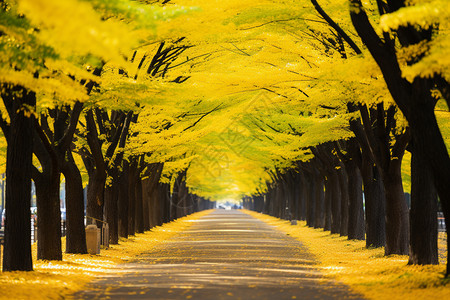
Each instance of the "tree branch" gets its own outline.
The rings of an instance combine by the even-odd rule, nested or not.
[[[311,2],[314,6],[316,10],[329,25],[347,42],[356,54],[360,54],[362,53],[358,46],[356,44],[345,32],[337,23],[332,20],[320,6],[316,0],[311,0]]]
[[[191,125],[185,128],[182,132],[183,132],[195,126],[204,118],[208,115],[215,111],[221,106],[222,106],[223,103],[220,104],[211,110],[205,113],[196,121]]]
[[[350,8],[350,14],[352,22],[358,34],[379,66],[382,72],[389,90],[395,101],[407,118],[409,117],[410,109],[408,102],[411,86],[407,80],[402,77],[402,73],[398,62],[395,50],[391,44],[385,44],[377,34],[371,24],[360,0],[349,0]]]
[[[85,116],[86,120],[87,130],[86,138],[91,152],[92,157],[95,162],[95,166],[99,169],[99,172],[106,172],[103,155],[101,147],[102,143],[99,139],[99,135],[96,126],[94,118],[92,109],[87,111]]]
[[[80,115],[83,109],[83,103],[77,101],[74,105],[72,112],[70,117],[69,124],[63,136],[57,143],[57,148],[64,150],[68,150],[73,140],[73,136],[74,136]]]

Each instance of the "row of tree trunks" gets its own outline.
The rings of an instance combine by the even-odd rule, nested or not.
[[[304,209],[305,217],[308,226],[326,229],[350,238],[364,240],[366,233],[366,228],[372,232],[371,241],[367,246],[384,246],[384,231],[378,232],[383,226],[384,212],[383,207],[379,205],[384,203],[380,194],[385,190],[379,185],[381,181],[371,180],[369,186],[364,188],[366,198],[379,200],[377,206],[375,200],[371,203],[366,202],[366,216],[372,216],[364,218],[363,193],[363,178],[355,160],[351,159],[342,164],[334,165],[326,172],[320,172],[311,166],[317,161],[312,161],[308,167],[302,164],[303,170],[294,182],[290,189],[297,189],[297,185],[301,187],[302,193],[298,193],[299,196],[296,201],[300,202],[299,198],[304,196]],[[272,186],[265,196],[265,204],[258,204],[265,207],[267,213],[278,217],[279,213],[277,202],[285,203],[287,199],[281,199],[280,196],[289,193],[285,190],[290,186],[283,183],[282,185]],[[375,179],[379,177],[375,169]],[[252,209],[257,201],[253,200]],[[404,201],[404,194],[401,199]]]
[[[177,188],[170,193],[170,185],[159,182],[163,166],[162,164],[152,164],[147,166],[146,175],[144,179],[139,175],[143,169],[139,166],[144,162],[139,158],[133,162],[124,161],[122,170],[117,177],[117,180],[113,179],[105,189],[104,196],[105,200],[104,213],[106,222],[109,224],[110,232],[110,244],[117,244],[119,241],[119,237],[126,238],[137,233],[141,233],[150,229],[199,210],[208,209],[214,207],[211,202],[190,194],[183,180],[185,175],[183,173],[178,176],[180,183]]]
[[[385,110],[380,105],[371,112],[372,118],[364,120],[365,134],[361,135],[362,124],[351,124],[358,138],[318,146],[312,150],[315,155],[314,159],[307,163],[301,162],[298,169],[276,174],[265,195],[260,195],[245,199],[244,206],[248,208],[286,219],[300,219],[303,215],[309,227],[322,228],[349,238],[364,240],[367,235],[366,247],[385,247],[385,254],[408,254],[410,249],[414,249],[410,255],[410,263],[419,264],[438,264],[437,249],[437,195],[426,159],[414,152],[412,161],[413,201],[410,214],[406,201],[401,179],[401,161],[409,139],[408,127],[403,133],[397,135],[395,141],[390,143],[387,138],[396,125],[386,123],[393,119],[385,116]],[[409,229],[409,220],[411,220],[411,235]]]
[[[266,213],[287,219],[292,215],[299,216],[304,214],[308,226],[325,229],[349,238],[364,240],[367,234],[370,239],[367,243],[367,247],[376,247],[385,246],[386,228],[383,221],[388,213],[395,214],[398,220],[398,213],[405,211],[406,203],[402,188],[399,193],[397,180],[401,179],[400,174],[392,171],[386,173],[395,175],[390,181],[395,188],[396,192],[390,191],[388,187],[384,184],[377,167],[375,168],[372,161],[362,154],[361,149],[356,139],[318,146],[313,151],[317,157],[308,163],[299,163],[299,170],[292,170],[284,174],[278,174],[278,180],[268,188],[268,192],[264,197],[265,203],[260,205]],[[389,228],[391,236],[404,236],[408,228],[401,227],[395,229]],[[280,206],[295,209],[302,207],[303,213],[287,212],[280,214]],[[384,206],[385,200],[383,192],[387,189],[392,197],[386,211]],[[256,198],[252,201],[247,201],[246,205],[255,209]],[[390,166],[399,172],[399,167],[391,162]],[[366,200],[366,210],[364,210],[363,189]],[[405,241],[400,239],[395,242],[404,245]],[[345,155],[340,151],[345,147]],[[362,176],[361,168],[364,172],[364,176]],[[299,187],[301,192],[296,192]],[[292,173],[298,174],[293,177]],[[391,216],[388,220],[395,218]],[[394,242],[391,243],[398,248]],[[335,153],[339,153],[336,157]]]
[[[71,152],[71,145],[83,104],[75,101],[74,107],[68,106],[49,109],[47,114],[41,114],[38,119],[31,111],[35,104],[36,98],[33,92],[20,91],[21,87],[5,87],[2,93],[2,98],[12,121],[9,125],[2,119],[1,126],[8,141],[8,153],[18,139],[10,139],[9,134],[15,134],[15,127],[19,125],[23,127],[22,122],[14,123],[16,116],[23,115],[27,118],[27,125],[32,124],[32,130],[25,135],[25,130],[22,136],[32,142],[20,146],[28,151],[13,150],[21,155],[24,163],[29,162],[25,152],[31,151],[35,153],[41,165],[40,170],[33,166],[31,174],[27,173],[27,168],[17,168],[27,177],[26,181],[34,180],[36,187],[36,191],[38,211],[38,259],[57,260],[62,259],[61,246],[61,219],[59,191],[60,172],[65,173],[67,191],[66,196],[67,217],[67,228],[66,251],[70,253],[86,253],[86,246],[83,221],[84,211],[81,182],[79,172],[74,164]],[[81,84],[85,85],[88,95],[93,87],[93,82],[82,81]],[[12,184],[20,188],[20,183],[14,179],[14,176],[8,176],[7,180],[14,180]],[[13,256],[25,257],[15,248]],[[23,217],[19,213],[9,219],[17,219]],[[29,215],[29,204],[23,207]],[[9,270],[22,270],[22,267],[13,267]],[[28,239],[31,234],[28,233],[22,236]],[[94,75],[99,75],[99,70],[95,69]],[[26,188],[21,188],[24,192],[30,194]],[[8,91],[14,91],[14,95],[10,95]],[[15,240],[19,234],[13,234]],[[8,260],[14,260],[13,258],[4,257]],[[5,270],[8,270],[9,261]]]
[[[104,209],[105,221],[109,224],[110,244],[117,244],[120,238],[127,238],[131,235],[149,230],[154,227],[194,212],[205,209],[209,209],[214,206],[211,202],[189,194],[187,189],[183,183],[179,186],[179,190],[170,194],[169,185],[164,183],[159,182],[163,164],[156,164],[148,166],[145,179],[130,172],[130,168],[136,168],[136,165],[127,162],[123,164],[123,168],[116,180],[113,180],[105,189],[104,195],[105,201]],[[175,199],[178,199],[178,195],[182,195],[175,208],[175,214],[171,214],[174,204]]]
[[[430,43],[434,35],[432,31],[439,30],[439,25],[425,29],[418,26],[401,26],[395,31],[395,35],[383,34],[383,39],[379,36],[371,23],[363,5],[360,0],[349,0],[351,20],[359,36],[380,68],[389,91],[392,97],[406,118],[411,129],[413,158],[412,171],[418,174],[412,174],[411,214],[410,218],[411,224],[410,263],[419,264],[436,263],[437,244],[434,237],[436,215],[434,189],[438,193],[441,203],[446,223],[450,225],[450,186],[447,182],[450,168],[450,157],[437,122],[434,110],[437,100],[433,91],[436,87],[441,90],[444,99],[449,103],[448,93],[443,90],[448,89],[448,82],[438,74],[424,78],[418,76],[411,82],[405,79],[402,73],[397,53],[405,48],[425,42]],[[381,15],[387,12],[394,12],[405,6],[404,1],[396,0],[385,3],[377,1],[378,10]],[[450,276],[450,260],[447,260],[446,276]],[[418,242],[423,236],[432,235],[425,239],[430,243]],[[447,238],[447,252],[450,253],[450,242]],[[421,179],[421,174],[427,176],[433,180]],[[417,184],[426,184],[429,186],[413,186]],[[407,63],[415,63],[416,57]],[[419,189],[424,189],[427,193],[421,193]],[[398,43],[391,39],[398,38]],[[423,208],[423,213],[418,212]],[[403,211],[398,215],[403,216]],[[400,209],[396,203],[396,209]],[[388,235],[387,240],[392,239]],[[420,166],[420,171],[416,168]]]
[[[84,226],[84,199],[81,176],[72,156],[74,136],[83,107],[82,103],[76,102],[73,107],[67,106],[50,109],[37,119],[35,115],[36,95],[23,87],[4,84],[1,90],[1,96],[9,115],[10,123],[1,115],[0,126],[8,143],[6,196],[7,216],[5,235],[4,271],[25,270],[32,270],[31,249],[31,225],[29,214],[32,177],[36,186],[38,213],[38,259],[57,260],[62,259],[61,246],[61,217],[59,193],[60,175],[64,174],[66,181],[67,234],[66,247],[68,253],[87,253]],[[124,155],[115,149],[123,148],[131,119],[138,118],[132,112],[112,111],[93,107],[86,111],[86,121],[83,130],[78,131],[86,140],[88,146],[76,150],[82,157],[89,176],[86,211],[89,223],[93,222],[100,226],[106,221],[111,225],[111,240],[116,243],[120,234],[126,236],[145,229],[144,199],[140,176],[141,170],[131,170],[131,181],[116,170],[122,166],[121,159],[112,159]],[[171,220],[169,198],[170,191],[167,185],[161,185],[166,192],[161,205],[159,197],[155,202],[160,212],[155,225]],[[184,205],[184,214],[192,212],[200,206],[192,196],[189,201],[190,206]],[[96,83],[92,81],[81,80],[80,84],[85,86],[88,96]],[[165,54],[152,61],[158,61],[156,68],[160,68],[169,53],[164,50]],[[34,151],[39,160],[41,168],[33,167],[31,158]],[[102,68],[95,68],[92,74],[99,76]],[[106,140],[108,144],[105,154],[102,145]],[[174,53],[181,54],[180,48],[174,48]],[[154,68],[148,68],[147,73],[153,72]]]
[[[408,82],[402,75],[397,53],[401,48],[432,41],[434,31],[440,30],[439,26],[423,28],[416,26],[399,27],[392,36],[386,33],[379,36],[371,23],[360,0],[350,0],[350,13],[352,22],[362,41],[368,49],[380,68],[393,99],[406,117],[411,128],[412,137],[418,145],[411,147],[413,156],[420,156],[421,168],[412,176],[411,213],[408,220],[408,210],[405,204],[398,166],[406,146],[405,138],[409,133],[398,136],[395,129],[395,119],[388,116],[392,108],[378,110],[378,117],[362,118],[367,136],[363,140],[355,133],[362,148],[363,156],[369,155],[373,165],[367,164],[367,157],[363,158],[366,162],[359,166],[363,178],[366,204],[367,246],[381,246],[386,244],[386,254],[410,254],[410,263],[421,264],[437,263],[436,222],[436,189],[439,193],[447,225],[450,219],[450,189],[447,183],[448,171],[450,167],[450,158],[436,122],[434,111],[437,99],[431,95],[434,87],[440,89],[445,100],[449,103],[448,91],[448,82],[438,74],[424,78],[418,77],[412,82]],[[345,40],[353,51],[359,55],[361,51],[345,31],[327,15],[318,2],[311,0],[317,12],[334,31],[341,41]],[[396,0],[386,2],[377,1],[379,15],[394,12],[405,6],[404,1]],[[390,136],[395,136],[395,145],[389,150],[390,140]],[[343,46],[340,50],[343,59],[348,58]],[[406,63],[416,63],[419,58],[415,57]],[[450,262],[447,266],[447,275],[450,275]],[[419,242],[423,238],[428,242]],[[385,214],[379,213],[384,208]],[[412,174],[415,167],[413,161]]]
[[[321,228],[344,236],[348,235],[349,239],[365,239],[365,228],[363,202],[362,178],[356,164],[347,164],[347,168],[339,164],[339,170],[334,164],[327,170],[323,169],[319,173],[316,163],[323,167],[321,160],[314,159],[309,164],[299,163],[300,168],[278,176],[290,176],[292,180],[280,179],[281,184],[272,184],[265,195],[260,195],[245,199],[243,203],[245,208],[251,209],[286,219],[301,219],[306,220],[308,227]],[[282,214],[279,208],[284,207],[288,209]],[[290,195],[292,200],[290,201],[285,195]]]

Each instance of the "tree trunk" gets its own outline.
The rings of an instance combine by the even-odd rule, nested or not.
[[[170,201],[169,188],[170,188],[169,184],[166,184],[158,183],[157,186],[159,198],[158,201],[160,202],[162,214],[161,212],[161,223],[166,223],[172,221],[172,220],[169,213],[170,209]]]
[[[302,184],[303,183],[302,187],[304,191],[304,195],[306,196],[306,208],[307,212],[306,217],[307,226],[311,227],[315,227],[315,189],[316,189],[315,184],[314,176],[311,174],[304,172],[303,180]]]
[[[102,225],[101,222],[94,222],[97,220],[103,221],[104,192],[105,185],[106,179],[106,172],[101,172],[94,168],[93,172],[89,172],[89,180],[87,188],[87,208],[86,206],[87,220],[88,224],[97,224],[100,229]]]
[[[285,220],[290,220],[291,208],[289,205],[290,201],[290,197],[288,187],[287,179],[285,175],[282,178],[281,176],[278,186],[279,187],[278,192],[279,192],[278,196],[277,196],[281,204],[280,209],[281,218]]]
[[[260,195],[256,196],[254,196],[255,207],[255,211],[262,213],[262,212],[264,208],[264,197]],[[200,197],[199,201],[204,202]],[[203,210],[205,209],[201,207],[198,209]]]
[[[163,205],[162,204],[163,199],[167,197],[169,193],[167,193],[170,188],[170,185],[166,184],[159,184],[155,186],[153,193],[153,213],[154,225],[157,226],[161,225],[163,223],[162,212]]]
[[[303,173],[298,173],[295,179],[296,180],[295,182],[296,196],[298,204],[298,212],[297,212],[299,221],[300,220],[306,220],[307,210],[306,205],[307,207],[307,190],[305,187],[303,180],[304,180],[303,175]]]
[[[332,191],[331,198],[331,234],[335,234],[340,232],[341,222],[341,192],[340,188],[338,175],[336,170],[334,170],[330,175],[331,187]]]
[[[325,226],[324,211],[325,213],[324,192],[324,180],[323,176],[320,175],[318,171],[314,174],[315,190],[315,197],[314,195],[315,203],[315,215],[314,228],[324,228]]]
[[[426,158],[429,169],[432,172],[434,185],[437,191],[442,207],[447,227],[447,237],[450,221],[450,185],[448,181],[450,169],[450,159],[447,150],[434,114],[434,110],[428,107],[422,107],[418,105],[417,110],[408,120],[410,125],[413,141],[413,147],[414,155],[418,155]],[[447,259],[446,277],[450,276],[450,259]],[[447,238],[447,257],[450,257],[450,239]],[[426,218],[431,216],[427,213],[421,217]],[[419,189],[422,187],[412,187],[412,189]],[[428,233],[433,235],[433,232]]]
[[[37,209],[38,213],[37,222],[37,258],[40,260],[62,260],[61,237],[61,228],[60,193],[60,174],[58,170],[54,170],[48,171],[46,167],[44,167],[44,173],[40,173],[39,177],[35,176],[36,195]]]
[[[177,218],[177,213],[178,193],[174,191],[170,194],[169,194],[170,212],[170,220],[173,220]]]
[[[138,177],[135,184],[136,205],[136,232],[139,233],[143,233],[144,231],[144,205],[143,200],[142,185],[142,181],[138,173]]]
[[[364,212],[363,208],[362,185],[362,180],[361,175],[359,170],[355,164],[348,164],[347,166],[349,193],[349,208],[348,231],[348,239],[365,240]]]
[[[147,196],[149,199],[149,208],[148,212],[149,216],[149,224],[150,228],[157,226],[156,215],[155,209],[156,207],[156,203],[158,195],[158,186],[152,186],[152,184],[148,184],[148,189],[146,190]],[[171,208],[171,206],[169,206],[169,211]],[[149,181],[150,179],[146,180]]]
[[[371,24],[360,0],[349,0],[353,9],[350,11],[352,22],[359,35],[380,67],[389,90],[393,98],[409,122],[414,143],[414,152],[427,159],[431,169],[435,186],[441,201],[446,223],[450,225],[450,186],[448,182],[450,167],[450,158],[434,114],[435,99],[430,93],[435,84],[435,78],[415,78],[413,83],[408,82],[402,75],[393,42],[389,40],[384,42],[380,39]],[[403,27],[400,36],[402,45],[406,46],[423,41],[428,42],[432,36],[432,31],[419,29],[415,26]],[[447,260],[446,276],[450,276],[450,260]],[[450,258],[450,239],[447,239],[447,251]],[[397,7],[388,7],[393,11],[397,10],[401,5]]]
[[[282,198],[280,188],[278,180],[274,189],[273,195],[274,211],[274,216],[278,218],[282,218],[283,213],[283,209]]]
[[[79,254],[86,254],[87,252],[85,231],[84,222],[84,199],[82,181],[80,172],[72,157],[72,153],[68,151],[66,156],[67,160],[62,165],[62,171],[65,177],[66,197],[66,253]]]
[[[297,214],[298,207],[297,209],[298,203],[295,188],[294,176],[293,171],[290,171],[286,176],[285,191],[286,195],[286,199],[288,210],[287,212],[289,220],[299,220],[298,213]]]
[[[263,213],[266,214],[270,215],[270,205],[271,207],[270,200],[270,187],[268,187],[268,190],[264,196],[265,200],[264,201],[264,208]]]
[[[132,162],[129,166],[129,171],[128,176],[129,174],[128,185],[128,235],[135,235],[136,230],[135,226],[136,206],[136,190],[135,186],[136,172],[136,168],[135,166]]]
[[[184,211],[183,204],[183,198],[181,189],[178,187],[175,193],[175,190],[173,194],[174,203],[176,206],[176,210],[175,219],[179,218],[183,215]]]
[[[142,180],[142,189],[143,209],[143,215],[144,231],[146,231],[150,230],[151,226],[150,225],[150,198],[148,194],[149,184],[149,178]]]
[[[370,160],[363,155],[363,158],[361,170],[364,186],[366,223],[366,247],[381,247],[385,246],[386,236],[385,220],[386,210],[386,198],[384,190],[383,181],[380,173]]]
[[[178,217],[178,218],[186,216],[188,211],[188,200],[187,202],[188,195],[185,181],[183,180],[182,179],[179,190],[179,197],[181,198],[179,203],[181,203],[180,210],[180,214]]]
[[[5,133],[8,142],[6,164],[6,214],[5,239],[3,261],[3,271],[33,271],[31,249],[31,226],[30,213],[31,183],[34,115],[28,116],[25,115],[26,107],[35,107],[36,103],[36,97],[34,92],[29,92],[21,87],[15,87],[8,96],[12,96],[12,107],[10,117],[11,121],[10,126],[9,133]],[[2,91],[3,102],[6,97]]]
[[[200,200],[200,198],[199,197],[195,195],[194,198],[194,211],[192,212],[199,212],[200,210],[199,204]]]
[[[410,222],[410,241],[409,264],[417,264],[421,265],[432,264],[439,264],[438,254],[437,201],[437,194],[434,185],[432,173],[425,157],[420,157],[420,152],[416,155],[413,150],[411,165],[411,180],[412,184],[411,197]]]
[[[325,223],[324,230],[326,231],[330,231],[331,229],[331,205],[333,194],[332,184],[330,175],[327,175],[324,183],[325,185],[325,191],[324,202],[325,204],[324,209],[325,207],[324,214]]]
[[[384,173],[383,179],[386,195],[386,239],[385,254],[388,255],[394,254],[407,255],[409,250],[409,227],[408,208],[406,202],[402,184],[401,171],[401,161],[399,162],[392,162],[388,171]]]
[[[105,188],[104,201],[105,199],[105,217],[108,224],[109,230],[109,244],[118,244],[119,240],[119,214],[118,210],[119,188],[117,183],[117,179],[112,178],[112,183]]]
[[[277,194],[277,186],[275,181],[273,184],[273,186],[269,195],[270,197],[270,215],[276,217],[278,212],[278,200],[276,196]]]
[[[35,126],[34,147],[34,152],[39,160],[41,167],[41,171],[35,167],[32,174],[36,189],[37,217],[37,258],[43,260],[62,260],[61,239],[61,235],[60,186],[60,171],[56,154],[53,150],[47,138],[42,136],[43,132],[39,124],[36,121]],[[41,123],[46,124],[46,118],[41,118]]]
[[[128,186],[129,188],[128,180],[129,176],[128,175],[128,164],[124,163],[122,172],[119,176],[118,185],[119,185],[118,190],[119,188],[118,197],[118,206],[119,210],[118,215],[118,225],[119,237],[128,238],[128,206],[129,208],[128,199]]]
[[[346,170],[344,164],[342,164],[340,169],[338,171],[338,176],[341,193],[341,219],[339,232],[341,236],[347,236],[348,234],[348,212],[349,206],[348,183],[348,179]]]

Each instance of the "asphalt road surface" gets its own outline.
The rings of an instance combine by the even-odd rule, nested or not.
[[[273,227],[238,210],[217,210],[199,219],[187,230],[178,234],[156,248],[150,249],[135,261],[118,266],[113,275],[100,278],[90,285],[88,290],[73,295],[74,299],[248,299],[361,299],[359,295],[354,294],[344,285],[323,277],[313,257],[302,244]]]

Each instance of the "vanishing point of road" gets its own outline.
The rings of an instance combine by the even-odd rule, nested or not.
[[[359,295],[352,293],[349,288],[330,279],[323,277],[313,257],[300,242],[273,227],[238,210],[216,210],[211,213],[198,219],[192,226],[131,262],[118,266],[114,275],[98,279],[89,286],[89,289],[73,296],[77,299],[232,299],[277,299],[360,299]]]

